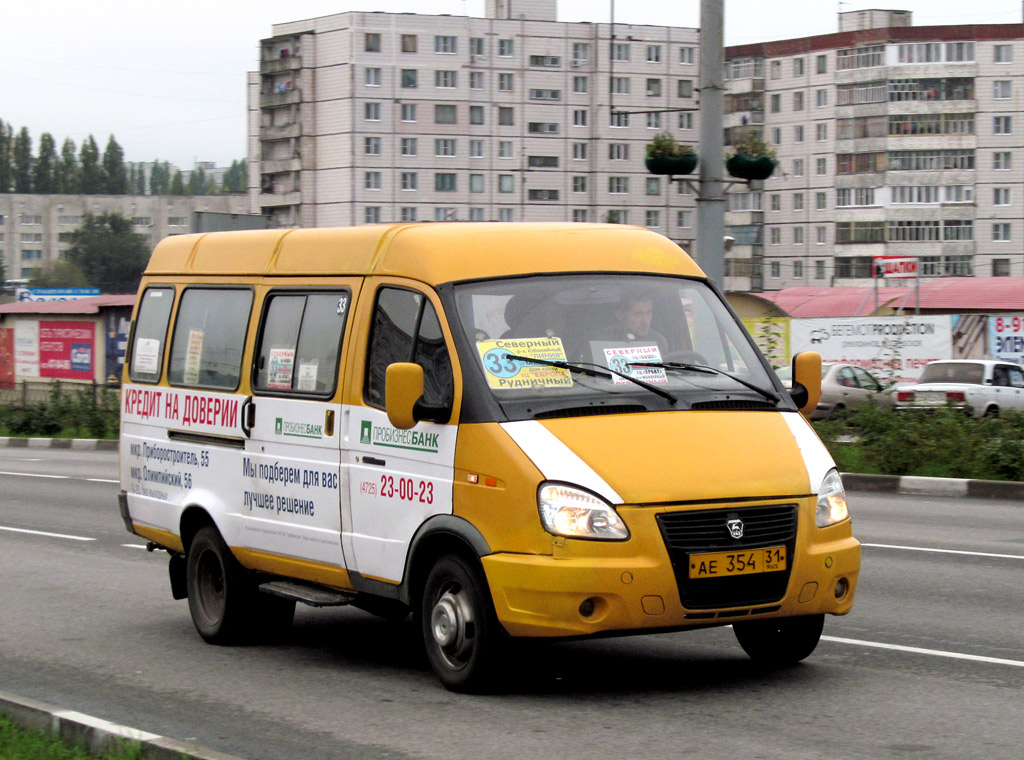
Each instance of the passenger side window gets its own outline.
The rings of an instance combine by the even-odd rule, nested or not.
[[[255,358],[254,389],[270,393],[292,393],[331,396],[336,391],[339,359],[350,298],[349,291],[270,294],[265,306],[258,352]]]
[[[861,388],[871,391],[879,391],[882,389],[876,380],[864,370],[855,367],[853,370],[856,378]]]
[[[1010,386],[1007,368],[1003,366],[995,366],[993,369],[993,385],[998,386]]]
[[[856,387],[857,384],[854,378],[853,372],[848,368],[841,368],[837,374],[837,381],[840,386],[849,387]]]
[[[369,405],[382,409],[385,405],[385,378],[387,366],[397,362],[414,362],[424,368],[424,404],[451,407],[454,385],[450,359],[436,311],[428,299],[420,293],[398,288],[382,288],[378,293],[369,345],[364,393],[364,398]]]
[[[241,374],[241,362],[253,296],[249,288],[188,288],[182,296],[178,311],[172,343],[168,379],[170,384],[191,387],[234,390],[238,387]]]
[[[1024,371],[1018,368],[1010,368],[1009,372],[1010,376],[1010,383],[1013,387],[1024,388]]]
[[[174,287],[150,287],[144,291],[136,319],[129,369],[129,377],[133,382],[154,383],[159,382],[162,370],[162,365],[169,321],[174,299]]]

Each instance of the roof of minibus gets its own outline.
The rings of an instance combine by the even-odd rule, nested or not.
[[[328,228],[242,231],[171,236],[158,243],[146,270],[147,275],[187,275],[320,276],[346,274],[407,276],[434,285],[446,282],[526,274],[574,271],[613,271],[704,276],[694,261],[673,242],[644,228],[612,224],[550,223],[424,223]]]

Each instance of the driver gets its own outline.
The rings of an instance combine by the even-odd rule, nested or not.
[[[653,312],[653,298],[644,294],[634,294],[625,297],[616,308],[615,313],[616,323],[608,339],[657,345],[661,356],[665,355],[667,348],[667,341],[661,333],[652,328]]]

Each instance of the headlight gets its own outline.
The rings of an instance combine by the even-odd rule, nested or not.
[[[543,483],[538,491],[538,506],[543,527],[552,534],[574,538],[614,540],[623,540],[629,538],[629,531],[612,506],[593,494],[571,486],[557,483]]]
[[[818,527],[826,527],[840,522],[849,518],[849,512],[845,492],[841,478],[836,469],[831,469],[825,476],[819,489],[816,512],[816,523]]]

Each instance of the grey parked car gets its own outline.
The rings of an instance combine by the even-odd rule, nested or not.
[[[883,385],[868,371],[856,365],[847,363],[822,364],[822,390],[820,400],[811,416],[812,420],[826,419],[841,413],[845,410],[862,406],[872,398],[885,408],[891,408],[893,404],[891,394],[885,391]],[[775,371],[787,387],[791,385],[791,367],[786,366]]]

